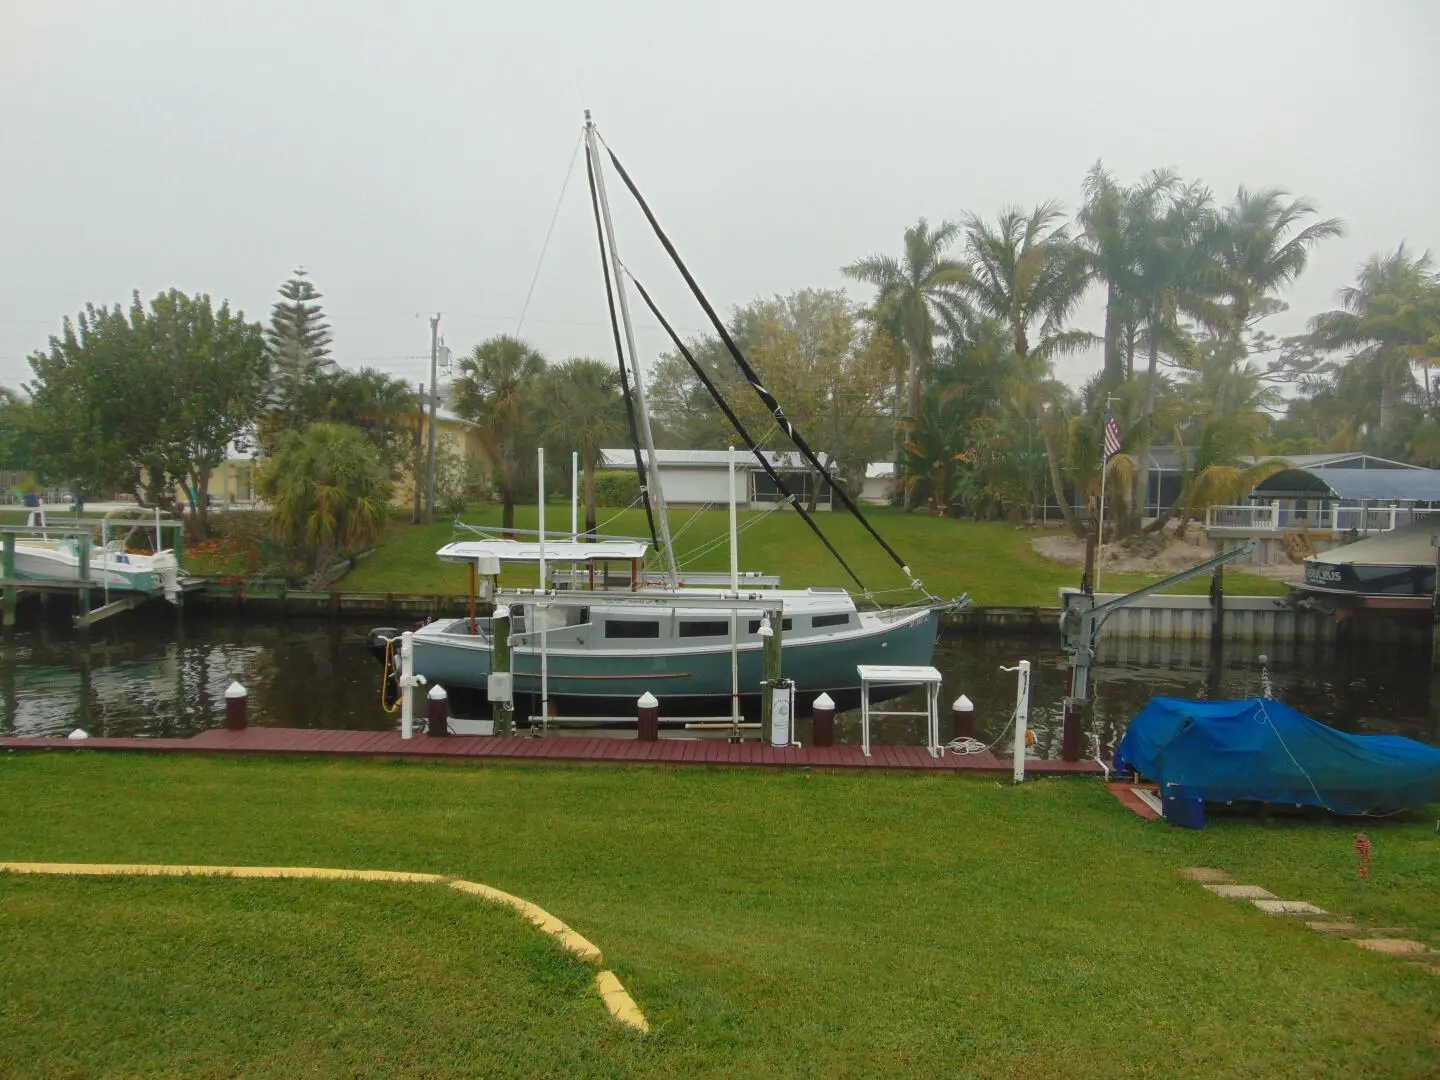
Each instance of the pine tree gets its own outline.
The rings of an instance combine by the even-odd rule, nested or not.
[[[319,301],[322,296],[308,279],[305,269],[298,268],[279,290],[281,298],[272,308],[271,323],[265,333],[271,364],[271,405],[283,413],[290,414],[299,391],[335,365],[328,352],[332,338]]]

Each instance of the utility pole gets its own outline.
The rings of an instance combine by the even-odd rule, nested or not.
[[[437,312],[430,320],[431,336],[431,368],[427,474],[425,516],[426,525],[433,523],[435,496],[436,451],[437,438],[436,429],[436,416],[438,404],[438,330],[441,314]]]

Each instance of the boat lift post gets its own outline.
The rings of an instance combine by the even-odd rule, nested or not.
[[[0,578],[6,583],[3,587],[3,618],[3,628],[7,630],[15,625],[18,602],[18,588],[12,583],[15,579],[15,533],[6,531],[3,536],[3,549],[0,549]]]
[[[1250,539],[1233,549],[1195,566],[1134,591],[1098,605],[1093,594],[1067,589],[1062,592],[1063,608],[1060,623],[1062,642],[1068,657],[1069,675],[1068,693],[1063,702],[1062,741],[1062,759],[1071,762],[1080,761],[1080,738],[1084,717],[1090,703],[1090,669],[1093,665],[1101,627],[1112,613],[1191,578],[1216,571],[1221,567],[1250,553],[1258,544],[1258,540]]]

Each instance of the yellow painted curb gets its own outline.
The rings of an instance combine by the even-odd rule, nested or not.
[[[603,962],[602,953],[595,945],[540,907],[522,899],[485,885],[461,880],[453,880],[448,883],[452,888],[512,907],[533,924],[556,939],[565,948],[581,960],[598,965]]]
[[[388,871],[301,867],[250,867],[191,865],[0,862],[0,872],[75,876],[200,876],[263,879],[309,879],[356,880],[398,883],[446,884],[459,891],[511,907],[578,959],[598,966],[604,962],[601,949],[544,909],[524,899],[486,885],[432,874]],[[618,1021],[640,1032],[650,1031],[646,1019],[613,973],[602,969],[595,983],[606,1008]]]
[[[643,1034],[648,1034],[650,1029],[648,1023],[636,1004],[613,973],[608,970],[601,970],[596,977],[596,987],[607,1009],[616,1020]]]

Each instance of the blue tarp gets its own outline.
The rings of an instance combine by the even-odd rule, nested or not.
[[[1355,736],[1318,722],[1273,699],[1209,701],[1156,697],[1133,719],[1115,752],[1115,769],[1121,772],[1133,770],[1159,784],[1162,795],[1216,802],[1249,801],[1319,807],[1342,813],[1378,812],[1440,801],[1440,749],[1400,736]]]

